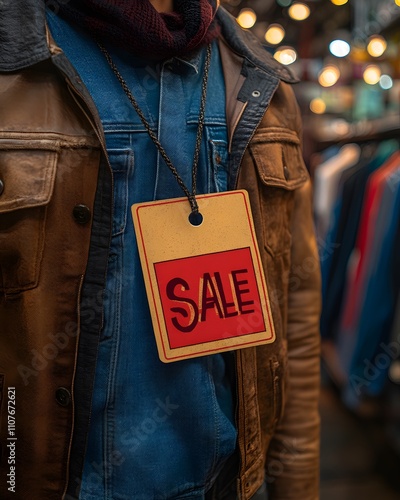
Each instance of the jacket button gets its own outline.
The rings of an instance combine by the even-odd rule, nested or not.
[[[85,205],[78,205],[74,207],[73,212],[73,216],[76,222],[80,224],[85,224],[89,222],[91,217],[91,212],[89,208]]]
[[[286,180],[289,180],[290,176],[290,174],[289,170],[286,165],[283,168],[284,172],[284,176]]]
[[[61,387],[56,390],[56,399],[57,403],[61,406],[66,407],[70,404],[71,400],[71,394],[69,390],[63,387]]]
[[[4,183],[0,178],[0,195],[3,193],[4,189]]]

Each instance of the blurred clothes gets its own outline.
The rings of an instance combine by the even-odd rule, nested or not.
[[[350,144],[342,147],[338,154],[329,159],[319,166],[315,173],[314,209],[317,219],[317,231],[320,236],[324,236],[329,226],[329,221],[332,208],[336,198],[338,185],[341,173],[352,166],[357,163],[360,155],[360,149],[358,145],[354,144]]]
[[[357,254],[354,250],[356,246],[358,230],[361,220],[364,216],[364,197],[369,177],[374,172],[381,167],[396,150],[397,144],[394,140],[382,145],[377,149],[369,145],[363,148],[359,161],[353,166],[342,172],[335,203],[330,218],[330,226],[325,239],[320,236],[321,246],[321,260],[323,284],[323,301],[324,305],[321,320],[321,333],[323,338],[333,338],[337,329],[342,305],[347,302],[342,300],[346,285],[346,277],[347,269],[352,267],[352,262]]]
[[[377,145],[363,145],[358,161],[349,166],[350,150],[344,155],[342,147],[335,162],[335,156],[320,167],[316,170],[315,198],[318,202],[315,213],[317,227],[322,230],[319,234],[323,285],[323,310],[321,318],[321,332],[323,340],[333,346],[334,352],[330,362],[336,363],[332,371],[340,374],[341,381],[346,381],[342,396],[349,407],[356,408],[363,397],[380,395],[384,390],[393,356],[388,355],[388,347],[397,306],[400,283],[400,156],[398,140],[390,140]],[[328,229],[324,237],[323,230],[328,221]]]
[[[384,180],[383,192],[376,219],[376,233],[371,235],[370,248],[370,260],[369,265],[365,267],[364,290],[365,296],[360,308],[360,312],[354,333],[355,343],[348,372],[349,376],[349,386],[347,392],[354,393],[357,397],[361,394],[376,395],[381,394],[386,382],[390,361],[386,356],[381,360],[390,339],[390,333],[395,311],[396,291],[398,284],[394,282],[392,270],[400,264],[399,257],[393,251],[400,218],[400,159],[398,158],[396,167]],[[364,253],[369,252],[367,247]],[[340,352],[344,349],[340,346]]]
[[[340,326],[338,330],[338,344],[343,366],[349,372],[352,355],[358,336],[364,337],[359,333],[363,319],[363,312],[369,290],[373,285],[370,281],[376,259],[380,258],[385,249],[382,245],[385,237],[386,223],[389,217],[393,215],[393,193],[392,184],[388,189],[386,184],[390,179],[391,173],[398,170],[400,155],[396,152],[385,164],[370,176],[366,193],[362,219],[360,225],[356,245],[348,267],[346,292]],[[385,296],[388,290],[384,287],[380,292]],[[367,310],[364,314],[369,315]],[[389,192],[385,193],[387,188]]]

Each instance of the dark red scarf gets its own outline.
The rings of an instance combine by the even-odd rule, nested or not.
[[[156,59],[165,59],[178,55],[185,55],[210,42],[219,34],[219,28],[214,17],[218,6],[218,0],[174,0],[174,13],[159,14],[148,0],[70,0],[60,5],[59,15],[80,26],[91,34],[96,39],[119,46],[138,56]]]

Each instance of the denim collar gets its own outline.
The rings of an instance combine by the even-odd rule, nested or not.
[[[203,57],[203,52],[202,50],[198,50],[197,52],[188,56],[184,56],[176,57],[174,59],[181,62],[187,66],[189,68],[197,73],[199,72],[199,67],[202,61]]]

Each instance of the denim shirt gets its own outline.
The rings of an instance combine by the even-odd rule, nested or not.
[[[234,415],[234,404],[225,357],[221,355],[208,356],[164,365],[158,357],[138,254],[130,209],[132,203],[183,196],[182,192],[143,126],[112,71],[95,43],[84,34],[49,12],[48,21],[51,33],[77,70],[96,104],[104,129],[108,154],[114,178],[114,213],[112,243],[110,249],[104,312],[104,323],[98,356],[90,429],[80,496],[84,500],[112,499],[121,500],[201,499],[212,484],[226,459],[234,452],[237,436]],[[176,58],[160,63],[146,62],[111,48],[112,56],[133,94],[187,186],[191,186],[191,176],[198,120],[205,54],[205,48],[190,58]],[[199,193],[226,190],[228,157],[224,83],[217,43],[213,43],[205,122],[197,182]]]

